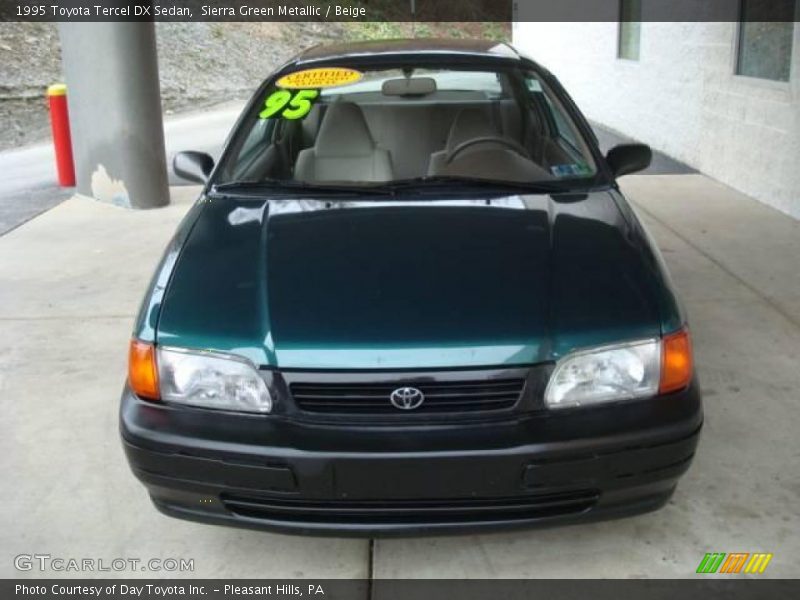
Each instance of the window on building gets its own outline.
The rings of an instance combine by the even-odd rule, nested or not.
[[[640,52],[641,22],[641,0],[620,0],[620,14],[618,48],[618,57],[631,60],[639,60]]]
[[[740,75],[778,81],[789,81],[793,46],[794,24],[800,2],[796,0],[775,0],[769,7],[769,21],[759,21],[760,16],[758,11],[763,9],[758,0],[742,0],[740,21],[738,33],[738,49],[736,65],[736,73]]]

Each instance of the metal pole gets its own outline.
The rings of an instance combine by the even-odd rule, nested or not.
[[[158,73],[154,23],[87,23],[71,22],[59,24],[63,66],[70,92],[68,98],[78,191],[102,201],[133,208],[153,208],[168,204],[169,196]]]

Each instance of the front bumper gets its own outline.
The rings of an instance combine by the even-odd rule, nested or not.
[[[518,416],[503,422],[404,426],[314,425],[283,418],[204,411],[141,401],[126,388],[122,397],[120,424],[125,451],[134,474],[145,484],[158,510],[172,516],[211,523],[317,535],[413,535],[485,530],[601,519],[640,513],[658,508],[666,502],[694,456],[703,418],[697,383],[693,383],[686,391],[650,399],[595,408]]]

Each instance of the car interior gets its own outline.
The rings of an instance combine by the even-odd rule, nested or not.
[[[541,90],[530,92],[525,106],[512,92],[505,80],[498,90],[461,90],[437,89],[436,79],[428,77],[386,79],[378,89],[343,88],[323,95],[303,119],[271,119],[255,124],[239,149],[234,172],[228,174],[229,179],[255,181],[272,179],[308,182],[384,182],[436,176],[479,178],[515,181],[544,181],[563,173],[559,165],[590,165],[591,161],[578,133]]]

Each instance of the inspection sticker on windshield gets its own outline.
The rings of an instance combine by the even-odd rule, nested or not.
[[[350,84],[357,82],[363,77],[363,73],[349,68],[333,67],[321,68],[308,69],[291,73],[282,77],[276,82],[276,86],[282,88],[294,89],[311,88],[321,88],[339,86]]]
[[[591,170],[588,165],[578,163],[576,164],[569,164],[553,165],[551,168],[551,172],[558,177],[564,177],[585,175],[591,173]]]

